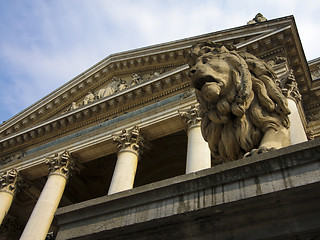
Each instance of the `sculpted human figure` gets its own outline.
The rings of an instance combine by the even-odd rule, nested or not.
[[[131,77],[132,77],[132,80],[130,86],[132,86],[136,85],[140,83],[142,79],[141,78],[138,74],[134,73],[133,73]]]
[[[83,101],[83,105],[85,105],[89,103],[94,101],[95,99],[95,97],[93,93],[91,92],[89,92],[85,97]]]
[[[108,85],[106,86],[108,87],[100,89],[96,94],[97,99],[100,99],[108,96],[114,93],[116,89],[114,86],[115,84],[116,83],[112,82]]]
[[[226,161],[235,160],[247,155],[269,151],[290,145],[289,126],[289,111],[286,98],[282,93],[280,89],[275,83],[276,78],[274,73],[268,65],[251,54],[238,52],[231,46],[223,46],[210,42],[195,44],[191,51],[189,64],[190,68],[189,75],[202,111],[202,121],[201,126],[203,137],[208,143],[214,160],[219,161]]]
[[[79,107],[77,103],[76,102],[72,102],[71,106],[69,110],[74,110],[78,108]]]

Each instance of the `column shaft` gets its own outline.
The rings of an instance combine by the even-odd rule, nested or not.
[[[188,145],[187,154],[186,173],[196,172],[197,171],[212,167],[211,166],[211,155],[210,150],[208,146],[208,144],[203,138],[201,133],[201,129],[200,125],[192,125],[188,130]]]
[[[0,194],[0,225],[1,225],[4,218],[7,214],[10,208],[13,198],[13,194],[10,193],[5,191],[1,191]]]
[[[112,194],[134,188],[133,187],[134,181],[137,167],[138,159],[138,158],[137,154],[131,151],[130,151],[123,150],[118,153],[118,157],[116,165],[109,190],[108,194]]]
[[[201,121],[199,105],[197,106],[193,105],[187,110],[179,110],[179,114],[181,118],[185,123],[187,127],[188,143],[187,149],[186,170],[186,174],[193,172],[199,171],[211,167],[211,152],[209,148],[208,144],[203,138],[201,131]]]
[[[300,116],[296,103],[293,99],[289,98],[288,99],[288,106],[291,113],[289,116],[290,124],[290,131],[291,143],[294,144],[300,143],[308,140],[307,137],[306,133],[303,126]]]
[[[112,194],[134,188],[133,187],[139,156],[141,155],[145,140],[140,132],[140,128],[138,126],[134,126],[132,129],[128,130],[124,129],[121,134],[113,136],[113,140],[117,143],[119,149],[117,162],[109,189],[108,194]]]
[[[43,189],[34,209],[24,230],[20,239],[21,240],[44,240],[48,232],[56,210],[59,204],[65,188],[66,184],[66,177],[62,175],[58,174],[50,174],[48,179]]]

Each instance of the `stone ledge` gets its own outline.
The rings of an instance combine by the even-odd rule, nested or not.
[[[291,204],[302,205],[306,208],[314,206],[320,183],[320,140],[315,140],[292,146],[275,151],[228,163],[195,173],[180,176],[112,195],[90,200],[85,202],[58,209],[56,213],[60,228],[57,239],[74,239],[78,238],[93,239],[106,239],[105,236],[114,237],[122,235],[121,239],[146,237],[150,232],[156,232],[167,239],[172,239],[168,235],[164,236],[167,228],[177,227],[181,232],[175,234],[185,238],[190,237],[198,231],[186,235],[181,225],[187,222],[196,229],[200,228],[198,219],[205,219],[209,222],[215,221],[215,215],[219,216],[219,221],[223,222],[231,217],[225,214],[226,210],[230,212],[235,211],[242,216],[249,216],[254,219],[264,218],[261,214],[272,215],[273,224],[279,224],[274,217],[278,214],[271,212],[279,209],[286,212],[288,208],[296,208]],[[307,216],[303,213],[290,216],[291,212],[286,215],[286,222],[293,219],[301,224]],[[211,236],[224,233],[218,230],[207,229],[203,234]],[[289,228],[282,227],[276,235],[283,236],[292,232]],[[300,232],[314,230],[313,224],[305,226],[299,226]],[[270,206],[273,210],[267,214],[260,211]],[[314,209],[314,214],[319,214],[319,207]],[[245,239],[260,239],[251,237],[247,234]],[[320,221],[316,220],[316,226],[320,228]],[[280,207],[279,203],[280,199],[285,201]],[[236,232],[239,227],[234,226]],[[309,206],[304,206],[304,201]],[[253,210],[254,205],[258,208]],[[264,219],[266,225],[268,220]]]

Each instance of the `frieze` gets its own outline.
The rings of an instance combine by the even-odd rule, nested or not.
[[[72,102],[71,106],[69,107],[67,111],[71,111],[100,99],[102,99],[111,95],[115,93],[120,92],[132,86],[138,85],[139,84],[143,81],[140,75],[133,73],[131,76],[131,80],[129,84],[125,79],[114,77],[112,78],[112,82],[107,85],[106,87],[102,88],[95,92],[94,93],[90,92],[87,93],[82,101],[78,103],[76,102]]]
[[[24,157],[25,152],[24,154],[24,152],[20,152],[9,156],[3,157],[0,161],[0,165],[3,165],[8,163],[19,159],[23,157]],[[20,141],[22,141],[21,137],[20,139],[19,137]]]

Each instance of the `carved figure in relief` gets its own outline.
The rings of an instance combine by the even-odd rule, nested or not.
[[[83,101],[83,105],[85,105],[94,101],[95,99],[95,97],[93,93],[91,92],[89,92],[85,97]]]
[[[289,121],[288,114],[290,114],[286,97],[282,94],[281,90],[275,83],[276,77],[270,67],[264,62],[251,54],[243,52],[241,53],[236,51],[233,46],[223,46],[210,42],[195,44],[191,50],[189,63],[190,67],[189,75],[202,111],[202,119],[201,126],[203,137],[208,143],[215,161],[226,161],[235,160],[252,154],[264,152],[290,145],[289,126]]]
[[[133,73],[131,77],[132,77],[132,80],[130,85],[132,86],[136,85],[140,83],[142,79],[141,78],[138,74],[134,73]]]
[[[99,99],[106,97],[112,94],[116,91],[116,88],[117,82],[113,82],[115,81],[112,82],[105,88],[100,89],[96,94],[96,98]]]
[[[127,88],[128,86],[126,81],[122,79],[119,79],[118,91],[121,91]]]
[[[77,103],[76,102],[72,102],[70,109],[69,108],[70,111],[73,110],[77,109],[79,107]]]

